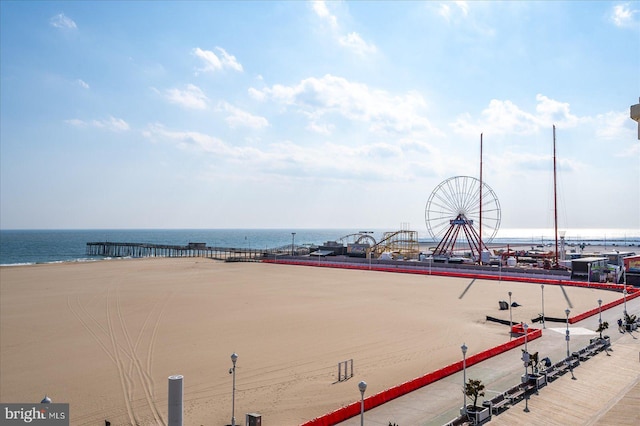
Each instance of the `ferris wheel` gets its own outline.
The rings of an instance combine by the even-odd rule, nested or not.
[[[464,176],[456,176],[445,180],[436,187],[428,199],[425,210],[425,221],[428,231],[432,237],[442,243],[448,240],[446,246],[453,246],[457,238],[470,243],[479,239],[483,244],[491,242],[495,237],[499,229],[501,218],[501,211],[499,202],[495,193],[486,183],[482,184],[482,231],[480,235],[480,181],[474,177]],[[478,238],[481,234],[482,238]]]

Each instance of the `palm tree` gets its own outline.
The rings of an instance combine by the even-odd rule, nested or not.
[[[604,321],[600,323],[596,331],[597,332],[599,333],[600,337],[601,340],[602,338],[602,332],[607,329],[609,325],[608,322]]]
[[[477,400],[478,396],[484,396],[485,392],[484,391],[485,387],[482,383],[481,380],[469,379],[465,385],[465,389],[464,391],[466,396],[474,398],[473,407],[477,407]]]

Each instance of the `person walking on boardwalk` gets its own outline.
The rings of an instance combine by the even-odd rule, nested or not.
[[[618,326],[619,332],[624,333],[624,331],[622,319],[618,319],[617,324],[618,322]]]

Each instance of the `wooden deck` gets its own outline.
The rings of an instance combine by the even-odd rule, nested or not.
[[[572,425],[623,426],[634,426],[640,424],[640,354],[638,342],[628,333],[613,346],[610,357],[601,352],[575,371],[576,380],[572,380],[570,374],[565,374],[539,392],[539,395],[532,395],[528,402],[529,412],[524,412],[525,404],[521,401],[499,415],[492,417],[491,425],[549,425],[568,426]]]

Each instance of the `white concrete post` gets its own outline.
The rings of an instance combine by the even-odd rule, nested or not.
[[[168,377],[168,426],[183,426],[183,375],[173,375]]]

